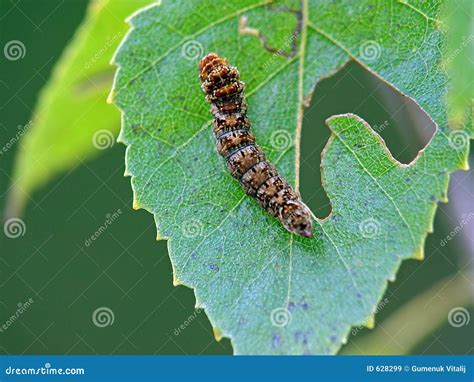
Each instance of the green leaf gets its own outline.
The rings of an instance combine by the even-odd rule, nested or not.
[[[437,201],[445,200],[449,173],[466,165],[468,147],[466,131],[455,136],[447,129],[445,104],[446,77],[439,63],[443,37],[438,28],[439,1],[417,2],[419,8],[409,3],[368,1],[352,2],[291,1],[270,5],[263,1],[245,0],[218,2],[203,0],[183,3],[167,1],[138,13],[131,19],[132,29],[115,56],[118,69],[112,94],[123,115],[120,139],[126,144],[126,173],[131,176],[136,208],[143,208],[155,214],[159,238],[166,238],[174,272],[174,285],[183,284],[195,289],[197,306],[205,309],[215,329],[216,338],[229,337],[237,354],[279,354],[336,353],[352,327],[366,322],[372,316],[389,280],[393,280],[402,259],[422,258],[425,237],[431,228]],[[401,165],[391,156],[382,139],[360,118],[352,114],[335,116],[328,120],[332,135],[326,147],[322,162],[324,186],[332,205],[332,214],[325,220],[314,219],[315,238],[307,239],[291,235],[242,191],[238,183],[227,173],[222,159],[217,155],[209,124],[210,112],[200,88],[197,61],[204,53],[215,51],[240,69],[246,88],[250,116],[257,139],[284,176],[298,188],[299,182],[299,148],[303,110],[319,80],[330,75],[351,59],[357,60],[375,74],[418,102],[439,126],[428,147],[409,165]],[[272,135],[277,131],[291,137],[292,143],[283,148],[272,143]],[[269,48],[282,49],[286,55],[274,55]],[[299,34],[292,51],[292,32]]]
[[[20,213],[31,193],[59,173],[69,170],[88,158],[99,154],[105,149],[113,145],[120,125],[120,116],[116,109],[105,102],[113,79],[114,70],[110,63],[111,58],[127,29],[124,19],[135,10],[151,2],[150,0],[136,0],[132,2],[121,0],[96,0],[91,2],[85,19],[61,58],[56,65],[50,80],[42,92],[34,112],[31,127],[22,139],[14,169],[13,184],[9,201],[9,215],[15,215]]]
[[[451,78],[447,96],[449,121],[450,128],[462,128],[466,121],[472,113],[474,94],[474,3],[470,0],[447,0],[443,12],[443,20],[447,33],[447,40],[445,52],[443,60],[445,67]]]

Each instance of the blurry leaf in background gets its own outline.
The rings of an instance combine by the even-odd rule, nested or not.
[[[469,114],[472,114],[472,103],[474,96],[474,2],[471,0],[447,0],[444,7],[444,15],[443,19],[447,33],[447,39],[445,55],[443,59],[443,62],[450,77],[450,84],[447,98],[449,118],[449,125],[453,128],[462,128]]]
[[[168,0],[159,7],[150,7],[131,18],[132,29],[115,57],[118,69],[112,96],[123,113],[121,139],[127,146],[126,165],[134,193],[134,206],[154,213],[160,238],[167,238],[175,285],[184,284],[195,289],[197,307],[203,307],[215,329],[216,339],[230,337],[236,354],[334,354],[347,338],[351,326],[373,322],[373,316],[389,280],[394,280],[402,259],[423,258],[425,236],[430,232],[438,201],[445,201],[450,172],[467,167],[468,139],[448,131],[445,106],[446,76],[440,65],[440,47],[445,42],[437,20],[441,3],[420,3],[418,8],[406,3],[381,2],[376,8],[371,1],[320,4],[316,1],[299,3],[288,1],[276,9],[263,2],[248,0],[229,1],[218,5],[212,0],[203,0],[180,4]],[[437,124],[437,132],[415,162],[403,166],[393,159],[379,135],[361,119],[351,114],[335,116],[328,120],[332,135],[322,157],[323,185],[331,202],[332,212],[326,220],[315,219],[314,238],[305,239],[291,235],[242,191],[237,182],[231,179],[216,151],[209,124],[210,114],[198,81],[197,60],[211,50],[217,52],[239,68],[246,84],[249,114],[257,140],[265,148],[269,158],[295,187],[299,186],[299,146],[303,109],[320,80],[338,71],[348,60],[353,59],[418,103]],[[268,45],[287,48],[286,55],[275,55]],[[296,33],[298,44],[291,45]],[[266,34],[265,45],[259,37]]]
[[[427,337],[446,322],[446,312],[456,312],[456,307],[469,306],[472,302],[472,286],[470,282],[473,278],[474,274],[467,272],[460,272],[455,276],[450,276],[439,281],[428,289],[400,307],[387,319],[381,325],[377,325],[373,331],[357,342],[353,342],[342,349],[341,354],[352,355],[356,354],[365,355],[369,354],[380,355],[396,355],[410,353],[418,343]],[[352,329],[352,334],[356,335],[362,327]],[[450,298],[439,298],[440,294]],[[383,301],[378,308],[383,309]],[[450,320],[451,326],[456,326]],[[395,341],[390,340],[396,337]]]
[[[84,160],[99,154],[105,149],[113,145],[120,125],[120,115],[114,107],[105,102],[113,80],[113,68],[110,64],[111,57],[127,30],[125,18],[139,8],[151,2],[150,0],[96,0],[91,2],[85,19],[54,69],[51,79],[42,91],[37,105],[34,111],[30,128],[21,139],[13,174],[13,181],[6,211],[6,216],[15,216],[21,214],[30,193],[57,175],[74,167]]]

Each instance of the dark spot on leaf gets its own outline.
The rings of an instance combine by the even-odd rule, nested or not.
[[[273,335],[272,340],[272,347],[275,348],[279,346],[281,341],[281,337],[278,335]]]
[[[299,343],[303,337],[303,333],[300,331],[298,331],[294,333],[294,338],[297,343]]]

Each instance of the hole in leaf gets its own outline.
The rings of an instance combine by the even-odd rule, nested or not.
[[[321,153],[330,135],[330,130],[325,124],[326,119],[334,114],[352,113],[361,117],[382,137],[391,153],[399,162],[408,164],[416,157],[417,153],[427,145],[435,131],[435,125],[425,112],[410,98],[406,97],[355,62],[351,61],[334,75],[322,81],[317,85],[311,104],[305,111],[302,131],[300,176],[302,197],[305,202],[318,217],[323,218],[329,215],[331,208],[329,200],[322,186],[320,166],[321,160]]]

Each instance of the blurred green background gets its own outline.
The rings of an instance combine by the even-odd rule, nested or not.
[[[125,146],[115,144],[94,160],[83,162],[32,194],[22,218],[27,226],[24,236],[14,239],[0,233],[0,325],[7,322],[21,304],[32,300],[16,320],[0,331],[0,352],[6,354],[232,354],[231,343],[226,339],[216,343],[206,313],[194,310],[194,293],[186,287],[173,287],[171,266],[164,241],[157,242],[153,216],[144,211],[132,211],[132,196],[129,179],[123,177]],[[396,281],[390,284],[376,318],[375,329],[354,329],[342,353],[445,354],[474,354],[473,322],[458,327],[448,324],[449,311],[458,307],[468,308],[468,318],[473,316],[473,291],[467,279],[472,274],[474,218],[446,246],[440,243],[474,208],[474,174],[470,171],[456,173],[452,179],[448,204],[438,206],[433,233],[427,237],[424,262],[410,260],[403,263]],[[323,122],[333,114],[352,112],[364,118],[385,140],[392,154],[403,163],[409,163],[429,140],[434,130],[432,122],[410,101],[354,63],[350,63],[335,75],[319,84],[306,114],[303,128],[301,177],[303,198],[319,218],[327,216],[331,208],[320,181],[320,154],[329,136],[329,130]],[[51,76],[52,69],[83,19],[87,6],[87,0],[0,0],[0,40],[2,48],[10,40],[20,40],[26,45],[26,56],[20,60],[10,61],[0,56],[0,126],[2,146],[16,134],[18,126],[27,124],[43,87]],[[17,146],[0,155],[0,210],[5,211]],[[93,324],[93,312],[105,306],[113,313],[113,323],[104,327]],[[119,217],[89,246],[86,241],[110,215],[120,210]]]

